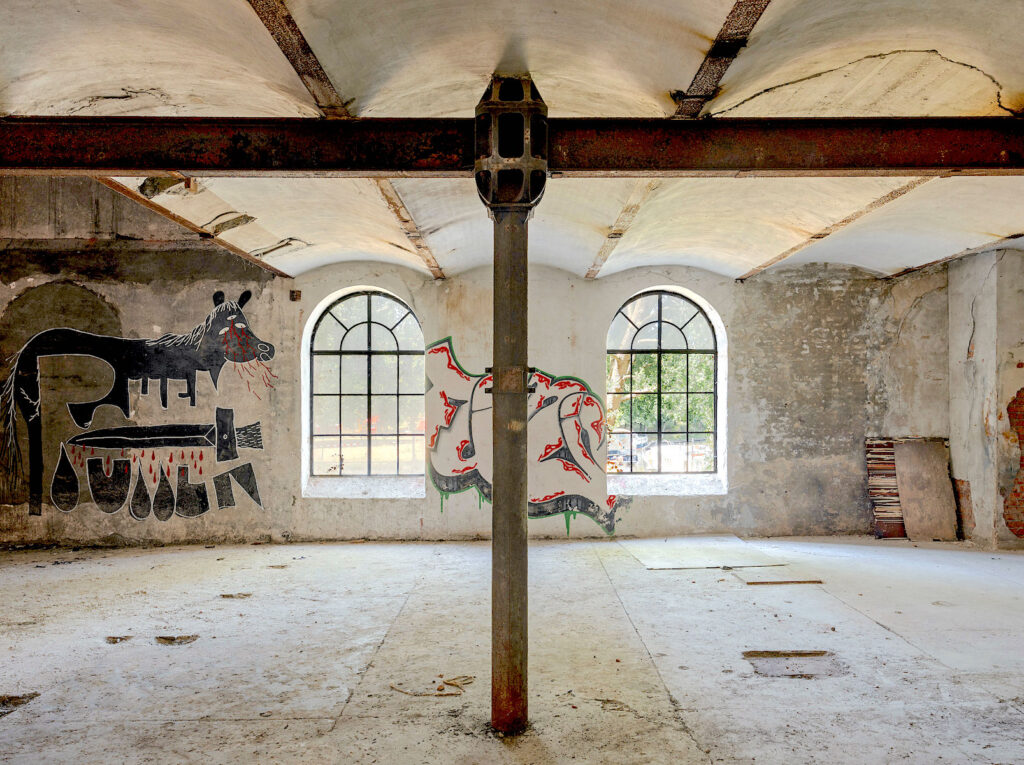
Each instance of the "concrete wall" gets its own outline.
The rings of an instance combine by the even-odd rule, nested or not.
[[[1024,547],[1024,524],[1016,522],[1024,518],[1021,487],[1015,491],[1015,484],[1024,480],[1018,473],[1021,466],[1019,432],[1011,423],[1009,410],[1024,381],[1024,254],[1009,250],[968,256],[949,265],[949,300],[950,438],[952,473],[962,491],[967,488],[973,513],[973,528],[966,528],[969,537],[985,547]]]
[[[590,281],[545,266],[531,269],[530,363],[553,374],[579,377],[603,397],[606,331],[616,309],[633,294],[654,287],[685,289],[711,306],[723,324],[727,341],[725,494],[692,489],[687,495],[633,493],[615,498],[618,535],[649,535],[726,530],[746,535],[822,534],[870,530],[863,444],[866,435],[950,436],[949,403],[975,394],[964,365],[948,362],[946,347],[965,342],[961,317],[973,299],[968,277],[983,284],[985,269],[974,260],[950,268],[971,270],[948,285],[945,266],[896,280],[879,280],[853,269],[812,265],[769,271],[742,284],[695,268],[644,268]],[[491,524],[488,510],[472,491],[444,498],[427,480],[418,497],[392,490],[387,498],[302,496],[302,337],[315,307],[343,290],[366,286],[391,292],[414,308],[428,343],[450,336],[461,364],[477,373],[490,364],[491,290],[489,269],[476,269],[439,282],[399,266],[352,262],[322,268],[294,280],[277,279],[138,210],[94,189],[90,210],[122,210],[116,226],[105,212],[59,230],[37,219],[53,220],[62,195],[48,187],[40,203],[6,219],[0,235],[19,237],[4,250],[0,320],[5,350],[12,351],[41,329],[66,325],[136,339],[189,330],[207,317],[217,289],[234,298],[247,289],[254,293],[244,311],[253,333],[275,346],[272,390],[228,365],[218,385],[200,372],[197,407],[178,397],[185,384],[171,380],[168,410],[133,383],[129,419],[104,406],[92,427],[212,422],[216,407],[232,407],[237,424],[260,421],[266,449],[240,455],[255,468],[262,507],[237,490],[235,507],[213,507],[199,518],[135,519],[127,512],[101,513],[84,488],[80,505],[68,514],[46,506],[41,516],[28,516],[25,504],[0,509],[0,541],[153,541],[374,538],[442,538],[486,536]],[[81,399],[100,398],[113,379],[109,368],[94,360],[64,356],[43,359],[46,499],[62,441],[78,432],[63,405],[72,392]],[[966,460],[978,428],[954,407],[954,468],[974,476]],[[531,520],[532,535],[566,535],[564,517]],[[604,530],[579,516],[568,525],[572,536],[604,536]],[[150,232],[139,241],[122,238],[125,229]],[[1007,369],[1021,353],[1007,341]],[[978,301],[976,319],[986,321],[988,303]],[[210,498],[216,497],[208,469],[204,476]],[[969,364],[976,382],[979,350]]]
[[[1024,549],[1024,464],[1021,460],[1021,437],[1024,433],[1024,418],[1020,409],[1024,401],[1024,297],[1024,253],[1010,250],[998,253],[996,297],[997,315],[997,350],[996,359],[997,386],[996,399],[998,408],[996,434],[997,513],[995,520],[995,540],[998,547]],[[1015,409],[1015,417],[1010,418],[1011,408]]]

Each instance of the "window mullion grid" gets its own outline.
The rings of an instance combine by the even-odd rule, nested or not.
[[[367,475],[373,475],[372,468],[372,435],[371,430],[372,422],[371,418],[373,382],[372,375],[372,365],[370,356],[372,324],[371,319],[371,296],[367,295],[367,311],[366,352],[367,385],[366,404],[366,417],[367,431],[366,435],[367,451]]]
[[[713,358],[713,418],[712,427],[714,448],[713,457],[713,472],[717,473],[718,465],[717,461],[719,433],[717,427],[717,409],[718,399],[717,395],[718,385],[718,367],[717,338]]]
[[[630,345],[630,393],[629,397],[630,405],[630,433],[629,437],[630,445],[630,473],[635,472],[633,469],[633,432],[636,428],[636,420],[633,419],[633,343],[631,340]],[[628,316],[626,321],[629,321]]]
[[[401,439],[397,436],[401,431],[400,409],[401,405],[401,376],[398,362],[400,358],[396,355],[394,356],[395,364],[395,442],[396,447],[395,460],[395,473],[397,476],[400,472],[400,463]],[[398,348],[398,343],[396,337],[395,347]],[[394,337],[393,331],[392,336]]]
[[[662,313],[663,295],[658,294],[658,314],[656,360],[656,415],[657,419],[656,426],[657,472],[662,473],[662,355]]]
[[[685,472],[690,473],[691,440],[690,435],[691,428],[689,414],[689,398],[691,390],[690,381],[690,366],[691,354],[687,351],[686,358],[685,399],[684,399],[686,430],[686,438],[684,447],[685,461]],[[687,346],[689,345],[687,340]]]

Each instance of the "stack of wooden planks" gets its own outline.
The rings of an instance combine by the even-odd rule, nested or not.
[[[879,438],[867,438],[865,442],[868,482],[868,494],[872,504],[874,520],[874,531],[877,538],[905,537],[906,535],[895,466],[895,444],[893,439]]]

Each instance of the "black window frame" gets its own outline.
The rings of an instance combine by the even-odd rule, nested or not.
[[[646,290],[633,296],[620,307],[609,325],[609,332],[617,317],[621,315],[634,329],[628,349],[610,349],[606,338],[606,356],[629,354],[628,391],[614,391],[610,389],[610,375],[606,370],[606,400],[615,394],[629,397],[629,433],[608,431],[610,448],[612,435],[629,435],[629,448],[627,469],[622,470],[622,474],[641,475],[710,475],[718,473],[718,412],[718,389],[719,379],[718,338],[714,325],[702,307],[685,296],[672,290]],[[707,395],[709,391],[691,390],[689,356],[698,354],[713,356],[712,396],[713,408],[711,430],[690,430],[689,399],[690,395]],[[662,471],[662,448],[664,435],[685,435],[687,447],[686,471]],[[664,395],[678,395],[682,393],[687,396],[686,431],[673,431],[663,430],[662,404]],[[663,357],[672,355],[687,355],[685,391],[664,391],[662,381]],[[656,391],[633,391],[633,362],[636,355],[654,355],[656,359]],[[650,395],[656,393],[656,431],[639,431],[634,429],[636,424],[633,415],[634,395]],[[690,451],[691,435],[710,435],[713,443],[711,470],[690,470]],[[639,455],[634,459],[634,444],[638,435],[653,439],[657,453],[657,471],[633,469],[639,462]],[[712,341],[712,348],[690,348],[684,329],[698,316],[702,317],[709,327]],[[624,311],[633,303],[653,296],[659,297],[657,317],[638,326]],[[682,326],[664,320],[664,302],[666,297],[682,301],[696,311]],[[666,324],[676,327],[684,339],[686,349],[662,349],[662,327]],[[658,327],[657,347],[635,349],[636,339],[644,328],[656,323]]]
[[[423,465],[417,473],[401,472],[401,439],[418,438],[425,446],[425,432],[409,433],[400,431],[402,398],[419,398],[425,415],[425,377],[414,385],[415,392],[403,393],[400,356],[419,356],[425,358],[426,351],[422,336],[422,326],[417,316],[405,302],[393,295],[379,290],[361,290],[343,295],[322,311],[315,323],[309,340],[309,477],[338,477],[347,478],[397,476],[416,478],[425,476]],[[372,400],[374,396],[395,396],[395,432],[383,434],[371,432]],[[366,356],[366,393],[345,393],[342,372],[342,359],[346,356]],[[374,393],[372,357],[392,356],[396,359],[396,388],[394,392]],[[342,426],[343,403],[346,398],[365,398],[366,433],[346,433]],[[375,437],[393,437],[397,445],[394,472],[373,472],[373,438]],[[336,393],[318,393],[316,386],[316,358],[333,356],[338,358],[338,384]],[[315,452],[317,439],[337,436],[339,460],[336,473],[316,472]],[[318,433],[316,429],[315,408],[317,398],[338,398],[338,414],[337,433]],[[366,472],[345,474],[344,469],[344,439],[365,439],[366,451]],[[347,327],[335,314],[335,309],[343,303],[359,297],[366,297],[366,319]],[[316,350],[317,335],[323,322],[330,318],[344,329],[337,350]],[[375,297],[386,299],[406,309],[400,318],[390,326],[373,320],[373,301]],[[403,349],[393,330],[410,316],[420,330],[420,346],[418,350]],[[384,328],[391,334],[396,350],[372,350],[372,326]],[[342,350],[347,334],[361,325],[366,327],[366,349]]]

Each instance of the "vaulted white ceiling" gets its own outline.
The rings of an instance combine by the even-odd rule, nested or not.
[[[514,3],[473,0],[286,0],[287,7],[352,114],[359,117],[470,116],[492,71],[530,71],[554,116],[668,116],[675,108],[669,92],[687,88],[733,4],[733,0],[520,0]],[[600,269],[601,276],[640,266],[686,264],[737,278],[765,267],[811,262],[845,263],[887,275],[996,242],[1024,231],[1024,177],[919,179],[913,178],[667,178],[645,193],[639,211]],[[772,0],[703,114],[721,116],[851,116],[1003,115],[1024,114],[1024,4],[1018,0],[984,0],[968,5],[954,0]],[[317,105],[246,0],[74,0],[5,0],[0,35],[0,114],[259,116],[318,116]],[[253,219],[218,236],[293,275],[333,262],[368,259],[428,270],[374,181],[331,178],[200,178],[192,190],[174,186],[151,201],[201,227],[244,215]],[[531,260],[583,275],[591,270],[623,208],[639,190],[632,179],[552,179],[531,224]],[[490,262],[491,225],[469,179],[395,179],[395,188],[444,273],[453,274]],[[141,179],[120,179],[137,189]]]

